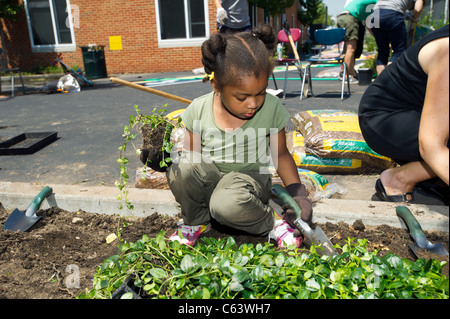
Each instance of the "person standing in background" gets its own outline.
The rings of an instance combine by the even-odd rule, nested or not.
[[[223,33],[228,32],[236,33],[237,32],[250,32],[251,30],[250,18],[248,12],[247,5],[247,1],[243,0],[215,0],[215,4],[217,9],[217,25],[219,32]]]
[[[347,65],[348,69],[348,73],[353,81],[359,79],[354,68],[355,63],[355,59],[359,58],[362,52],[364,38],[365,28],[364,24],[362,22],[366,20],[372,12],[371,6],[378,2],[375,0],[352,0],[344,7],[344,11],[338,16],[337,27],[346,29],[346,34],[344,39],[345,43],[344,50],[345,54],[344,61]]]
[[[404,21],[407,10],[412,11],[412,20],[417,21],[423,9],[424,4],[424,0],[379,0],[374,7],[375,16],[379,17],[379,25],[375,26],[371,29],[376,41],[378,49],[378,56],[376,66],[378,75],[385,69],[387,65],[395,61],[407,48],[407,33],[405,23]],[[390,44],[392,48],[392,55],[389,61]]]

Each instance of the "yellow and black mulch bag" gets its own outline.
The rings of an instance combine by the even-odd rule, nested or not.
[[[352,112],[333,110],[311,110],[301,112],[295,115],[292,120],[298,131],[304,139],[303,144],[305,154],[311,154],[323,160],[328,159],[332,159],[337,162],[336,159],[348,159],[351,161],[341,161],[341,163],[333,163],[338,166],[357,171],[356,168],[366,171],[363,167],[383,170],[393,165],[393,161],[389,158],[379,154],[372,150],[367,144],[364,139],[360,129],[358,117],[356,113]]]

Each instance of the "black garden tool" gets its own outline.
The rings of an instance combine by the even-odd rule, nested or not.
[[[435,254],[447,256],[449,255],[448,252],[442,243],[438,243],[434,244],[428,241],[420,225],[409,209],[405,206],[400,205],[396,207],[396,212],[399,217],[404,221],[414,242],[409,244],[410,248],[416,256],[419,256],[419,250],[424,249]]]
[[[284,202],[282,203],[289,205],[293,209],[296,214],[297,218],[294,223],[304,236],[306,236],[310,241],[316,245],[320,246],[324,249],[323,253],[329,256],[332,256],[337,254],[331,242],[320,227],[316,225],[314,229],[309,226],[306,222],[301,219],[301,209],[295,201],[289,194],[285,188],[278,184],[274,184],[272,187],[272,193]],[[316,252],[321,253],[320,248]]]
[[[46,186],[33,200],[25,212],[15,209],[11,214],[6,221],[4,225],[4,230],[8,230],[24,232],[34,225],[41,217],[36,215],[36,212],[45,198],[52,194],[52,188]]]

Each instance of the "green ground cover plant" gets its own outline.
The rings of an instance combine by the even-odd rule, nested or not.
[[[319,255],[317,250],[322,248],[312,245],[309,251],[291,248],[280,250],[270,243],[260,244],[243,244],[238,247],[232,237],[220,239],[210,238],[202,238],[196,246],[192,247],[169,241],[162,230],[155,238],[150,238],[146,235],[134,243],[123,242],[119,247],[118,254],[107,258],[97,270],[93,283],[93,289],[81,294],[78,298],[110,298],[113,292],[128,278],[132,278],[142,297],[159,299],[172,298],[202,299],[261,298],[288,299],[449,299],[449,279],[440,273],[445,263],[433,259],[427,260],[421,258],[414,262],[390,253],[382,257],[378,257],[378,251],[368,252],[366,240],[355,240],[349,238],[343,246],[335,246],[341,253],[332,257]],[[129,292],[122,295],[121,298],[130,298],[134,295]]]

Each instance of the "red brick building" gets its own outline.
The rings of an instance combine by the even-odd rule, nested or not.
[[[2,21],[1,26],[4,32],[4,41],[10,67],[19,67],[25,71],[31,71],[39,67],[43,67],[53,64],[58,53],[62,53],[63,61],[70,65],[77,65],[83,68],[83,57],[81,48],[93,44],[103,46],[107,70],[108,74],[129,73],[147,73],[191,70],[201,66],[201,57],[200,46],[216,29],[216,9],[213,0],[40,0],[17,0],[25,6],[15,21]],[[282,20],[287,19],[292,27],[300,27],[297,22],[297,2],[281,17],[275,17],[271,22],[276,30],[279,30]],[[262,9],[257,9],[249,6],[252,25],[259,25],[268,21]]]

